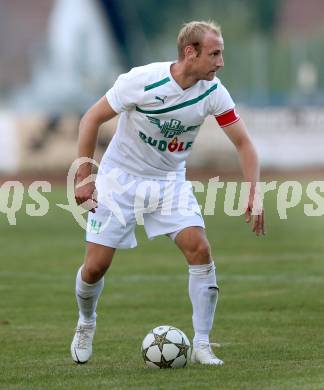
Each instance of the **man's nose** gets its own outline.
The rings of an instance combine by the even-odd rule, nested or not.
[[[219,67],[223,67],[224,65],[224,60],[222,55],[220,55],[217,60],[217,66]]]

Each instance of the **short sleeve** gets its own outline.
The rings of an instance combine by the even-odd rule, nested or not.
[[[225,127],[230,125],[234,123],[240,119],[240,118],[235,109],[235,104],[229,93],[223,84],[220,81],[213,97],[212,106],[212,115],[214,115],[216,120],[221,127]]]
[[[110,88],[106,94],[106,97],[113,110],[118,113],[124,111],[128,111],[135,107],[138,103],[140,97],[139,94],[139,82],[133,69],[129,72],[119,76],[111,89]]]
[[[216,93],[211,96],[213,96],[212,107],[212,115],[218,116],[224,112],[234,108],[235,104],[225,86],[219,81],[218,86],[215,92]]]

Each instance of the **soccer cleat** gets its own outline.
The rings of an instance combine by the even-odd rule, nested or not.
[[[94,325],[84,325],[78,324],[71,346],[71,352],[72,358],[76,363],[81,364],[86,363],[90,358],[92,354],[92,343],[95,332],[96,326]]]
[[[211,345],[215,345],[212,343],[198,343],[198,345],[197,346],[193,346],[193,348],[191,356],[191,362],[194,363],[198,363],[206,365],[215,365],[220,366],[224,365],[224,362],[215,356],[211,348]]]

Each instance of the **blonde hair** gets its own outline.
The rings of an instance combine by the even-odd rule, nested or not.
[[[193,45],[198,53],[199,56],[201,50],[201,43],[204,36],[207,32],[212,32],[217,36],[221,36],[221,27],[216,23],[210,20],[211,21],[192,21],[184,24],[178,34],[177,41],[178,53],[179,59],[184,59],[184,48],[189,45]]]

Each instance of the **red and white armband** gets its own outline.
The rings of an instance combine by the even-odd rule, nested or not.
[[[233,108],[219,115],[215,115],[215,118],[218,123],[220,127],[225,127],[230,125],[238,121],[240,118],[239,114],[235,111],[235,108]]]

